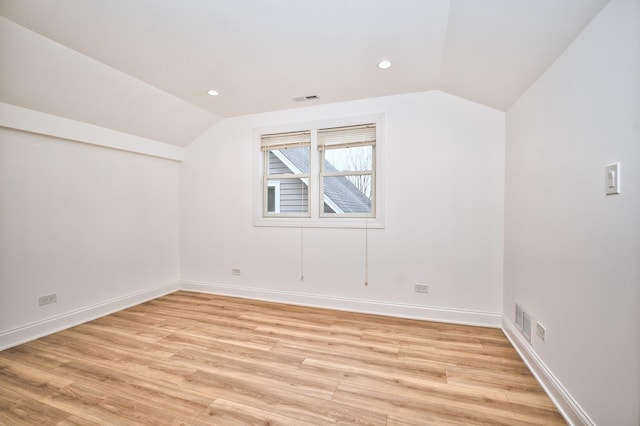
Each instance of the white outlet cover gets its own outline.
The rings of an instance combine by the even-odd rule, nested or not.
[[[39,299],[39,305],[41,306],[57,302],[57,294],[50,294],[48,295],[40,296]]]
[[[415,284],[414,291],[420,293],[427,293],[429,292],[429,288],[428,285],[424,284]]]
[[[546,330],[544,326],[539,322],[537,322],[536,325],[536,333],[539,338],[543,341],[545,341],[546,334]]]

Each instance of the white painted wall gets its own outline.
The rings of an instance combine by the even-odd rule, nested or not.
[[[181,279],[200,283],[200,290],[219,284],[225,285],[230,293],[300,302],[293,294],[304,293],[309,304],[340,306],[339,299],[364,301],[369,311],[383,312],[388,304],[405,304],[495,314],[501,313],[502,281],[504,143],[504,113],[440,92],[423,92],[224,119],[188,146],[182,170],[181,199]],[[356,116],[385,113],[386,229],[369,230],[370,279],[368,288],[364,286],[364,257],[365,231],[361,229],[304,229],[305,281],[300,281],[300,230],[292,228],[267,228],[252,226],[254,128]],[[413,292],[414,282],[429,283],[431,293],[424,295]],[[231,276],[231,268],[241,268],[241,277]]]
[[[157,294],[157,289],[177,288],[179,269],[178,264],[179,162],[138,154],[94,146],[6,128],[0,128],[0,348],[55,330],[123,306]],[[39,307],[38,296],[57,292],[58,303]],[[83,123],[77,123],[87,137],[91,136],[88,127]],[[39,128],[36,115],[29,115],[35,128]]]
[[[507,113],[504,310],[508,320],[513,321],[514,302],[521,302],[547,329],[546,343],[534,337],[533,351],[560,381],[591,419],[601,425],[640,425],[640,3],[636,0],[612,0],[576,40]],[[622,194],[605,197],[604,166],[620,160],[622,171]]]
[[[70,119],[5,103],[0,102],[0,127],[49,136],[55,138],[78,142],[158,157],[180,161],[184,161],[184,148],[161,142]]]

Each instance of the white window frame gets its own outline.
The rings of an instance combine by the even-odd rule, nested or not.
[[[290,133],[299,133],[297,132],[278,132],[277,134],[263,133],[261,136],[261,151],[263,159],[262,176],[263,181],[262,200],[262,218],[269,218],[278,217],[299,218],[310,217],[310,194],[307,189],[307,211],[298,213],[282,213],[280,210],[280,200],[277,201],[278,209],[274,212],[268,212],[268,188],[277,182],[279,188],[281,182],[287,180],[295,181],[300,180],[309,188],[309,173],[303,173],[292,164],[275,152],[283,149],[295,147],[300,143],[299,141],[293,142],[293,146],[288,142],[281,145],[279,137],[284,136]],[[271,175],[266,172],[269,168],[269,154],[272,153],[287,165],[287,166],[293,173]],[[277,143],[278,148],[274,149],[268,147],[262,148],[262,135],[274,136],[271,143],[270,147],[274,147],[273,142]],[[309,135],[307,130],[300,132]],[[268,180],[277,181],[270,184]],[[311,151],[311,145],[306,146]],[[297,139],[299,136],[292,136]],[[278,192],[277,196],[281,195]]]
[[[330,218],[357,218],[374,219],[376,216],[376,146],[375,141],[371,144],[361,145],[358,146],[372,146],[372,169],[369,171],[343,171],[329,172],[325,170],[325,153],[330,150],[334,149],[349,148],[348,144],[337,147],[326,146],[322,147],[318,142],[318,149],[320,153],[319,160],[319,190],[320,196],[326,203],[327,199],[324,195],[324,185],[325,177],[339,177],[356,176],[360,175],[364,176],[371,175],[371,212],[367,214],[359,213],[347,213],[341,212],[329,213],[325,213],[323,207],[318,211],[321,218],[325,217]],[[322,128],[317,131],[334,129],[332,128]],[[376,123],[362,123],[363,125],[374,124]],[[336,209],[330,205],[335,210]]]
[[[253,171],[254,205],[253,225],[259,227],[298,227],[302,226],[313,228],[385,228],[385,192],[384,175],[385,126],[384,113],[361,116],[314,121],[278,126],[261,127],[253,129],[254,164]],[[321,190],[320,179],[321,155],[318,149],[317,130],[322,129],[358,125],[372,123],[376,125],[376,141],[373,159],[374,163],[375,183],[372,189],[372,216],[363,217],[360,213],[356,216],[347,214],[324,214],[324,202]],[[310,167],[309,174],[304,178],[308,179],[308,214],[293,217],[276,214],[265,215],[267,190],[264,172],[268,166],[265,160],[265,156],[261,149],[261,136],[266,134],[285,133],[297,131],[311,131]],[[270,176],[271,180],[278,177]]]

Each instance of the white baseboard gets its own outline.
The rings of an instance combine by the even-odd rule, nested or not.
[[[179,290],[178,280],[163,285],[111,299],[106,301],[65,313],[8,330],[0,332],[0,351],[38,338],[39,338],[95,319],[144,302]]]
[[[501,314],[494,313],[451,309],[394,303],[301,293],[280,291],[193,281],[176,281],[152,288],[111,299],[106,301],[0,332],[0,351],[101,317],[176,291],[180,289],[191,291],[224,295],[252,299],[356,312],[448,323],[492,327],[500,327]]]
[[[555,404],[567,422],[571,425],[577,425],[594,426],[595,423],[582,408],[550,370],[538,356],[533,349],[513,323],[503,315],[502,320],[502,329],[509,340],[551,399]]]
[[[0,351],[92,320],[179,290],[215,294],[259,300],[372,314],[457,324],[501,328],[509,340],[567,421],[572,425],[595,426],[594,422],[538,356],[513,323],[503,315],[495,313],[442,308],[417,305],[385,302],[294,292],[263,289],[243,286],[235,286],[205,282],[180,280],[109,300],[12,329],[0,332]]]
[[[228,285],[205,282],[181,280],[179,285],[182,290],[222,295],[281,303],[380,315],[449,323],[499,328],[502,314],[485,312],[452,309],[406,304],[385,302],[294,292],[272,290],[249,287]]]

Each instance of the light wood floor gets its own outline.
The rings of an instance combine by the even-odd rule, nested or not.
[[[181,291],[64,331],[0,352],[0,424],[14,425],[154,424],[223,425],[247,424],[290,425],[363,424],[382,425],[482,424],[527,425],[566,424],[500,330],[426,322],[260,302]]]

